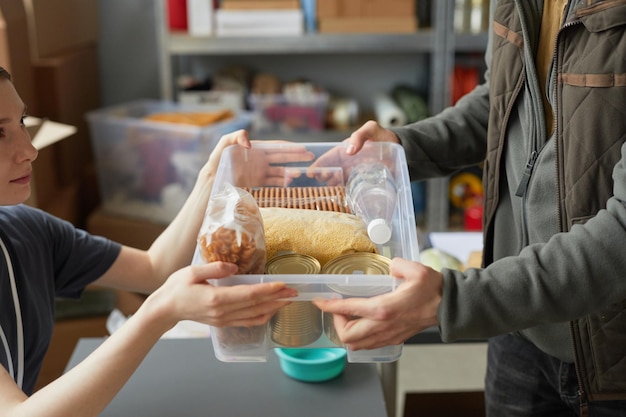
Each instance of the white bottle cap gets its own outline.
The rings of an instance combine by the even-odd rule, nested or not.
[[[367,231],[369,236],[373,243],[378,244],[383,244],[389,241],[391,237],[392,231],[386,220],[382,218],[378,218],[373,220],[368,224]]]

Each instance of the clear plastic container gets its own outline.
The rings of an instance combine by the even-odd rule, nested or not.
[[[146,116],[156,113],[167,112],[171,113],[184,112],[214,111],[203,106],[193,105],[183,105],[174,102],[157,100],[139,100],[90,111],[87,115],[98,174],[100,195],[105,212],[168,225],[173,219],[190,193],[200,170],[222,135],[240,129],[248,129],[252,122],[252,115],[249,111],[236,113],[234,118],[203,127],[176,123],[166,123],[147,120]]]
[[[334,209],[347,208],[347,202],[335,194],[327,193],[329,187],[345,187],[352,171],[362,163],[372,165],[381,162],[387,166],[396,186],[396,200],[391,220],[392,235],[386,243],[375,245],[379,254],[389,259],[397,257],[415,261],[419,260],[419,251],[411,190],[404,150],[400,145],[392,143],[369,142],[355,155],[346,154],[347,145],[343,142],[325,143],[271,143],[255,142],[250,150],[234,145],[224,150],[219,165],[212,193],[217,193],[226,183],[250,190],[264,190],[264,205],[277,207],[284,203],[284,193],[267,191],[286,188],[294,191],[292,195],[301,196],[295,191],[310,190],[309,194],[291,202],[295,206],[319,210],[330,207]],[[305,304],[316,298],[367,298],[394,291],[400,281],[390,275],[378,272],[361,270],[350,273],[329,274],[325,273],[311,274],[293,273],[253,275],[239,275],[210,281],[214,286],[229,286],[279,281],[299,290],[299,296],[291,301]],[[210,329],[216,357],[223,362],[264,362],[273,348],[286,347],[281,338],[271,338],[276,329],[275,321],[267,324],[250,328],[231,327]],[[292,182],[285,177],[284,186],[269,185],[269,180],[252,172],[250,163],[260,156],[289,152],[289,147],[304,147],[315,155],[315,159],[307,162],[272,164],[292,171],[297,170],[302,174]],[[348,362],[391,362],[401,358],[402,345],[390,345],[379,348],[353,351],[347,348]],[[320,334],[319,329],[311,327],[311,340],[300,339],[298,348],[344,347],[338,339],[332,336],[332,329],[328,328]],[[201,263],[200,256],[196,250],[193,263]],[[323,312],[312,312],[318,321]]]
[[[397,188],[392,174],[387,166],[381,162],[370,163],[364,162],[353,168],[346,185],[346,195],[348,204],[352,212],[367,224],[367,231],[370,238],[375,244],[385,244],[391,239],[392,231],[392,221],[397,199]]]

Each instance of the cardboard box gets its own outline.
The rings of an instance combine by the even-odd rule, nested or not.
[[[108,214],[101,207],[89,215],[87,222],[87,231],[93,234],[103,236],[127,246],[143,249],[148,249],[155,239],[162,233],[166,226],[161,224]]]
[[[84,116],[87,112],[100,107],[99,72],[98,53],[96,44],[90,44],[49,58],[37,60],[34,64],[34,72],[36,92],[36,98],[40,115],[59,122],[76,126],[76,134],[67,140],[59,144],[57,152],[59,171],[59,180],[61,184],[68,185],[83,178],[87,166],[93,162],[93,155],[87,122]]]
[[[33,175],[31,183],[31,196],[25,203],[36,207],[40,207],[53,201],[61,188],[59,179],[57,162],[55,152],[59,142],[72,136],[77,131],[74,126],[59,123],[28,116],[25,121],[34,145],[39,151],[38,157],[33,163]]]
[[[156,238],[162,233],[166,226],[159,224],[108,214],[100,207],[88,216],[86,230],[93,234],[103,236],[127,246],[145,250],[149,248]],[[147,295],[120,290],[116,290],[116,308],[120,310],[124,315],[129,315],[134,314],[141,305],[145,299]]]
[[[41,205],[40,208],[45,211],[55,216],[65,220],[78,227],[82,227],[84,214],[83,213],[78,183],[76,182],[75,184],[67,186],[61,186],[52,198],[52,199]]]
[[[23,101],[29,105],[29,111],[33,114],[39,114],[35,101],[35,90],[33,82],[34,73],[31,64],[31,56],[30,45],[28,41],[28,28],[26,14],[23,4],[19,1],[4,0],[0,0],[0,64],[12,74],[14,84]]]
[[[341,16],[341,0],[317,0],[316,8],[317,12],[317,18],[319,19],[333,17],[337,17]]]
[[[30,34],[29,38],[33,61],[52,56],[89,44],[96,43],[99,38],[98,0],[22,0],[25,8]]]
[[[416,2],[413,0],[317,0],[317,15],[319,19],[334,17],[416,17]]]
[[[412,33],[416,31],[418,26],[416,17],[411,16],[407,17],[348,17],[324,18],[319,20],[319,33]]]
[[[342,16],[345,17],[403,17],[416,16],[415,4],[415,0],[342,0],[343,11]]]

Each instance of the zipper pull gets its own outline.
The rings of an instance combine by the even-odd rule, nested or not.
[[[577,392],[580,404],[580,417],[588,417],[589,415],[589,407],[586,394],[581,390]]]
[[[521,180],[517,189],[515,195],[522,198],[525,194],[529,184],[530,179],[535,163],[537,159],[538,155],[537,151],[533,150],[527,163]]]

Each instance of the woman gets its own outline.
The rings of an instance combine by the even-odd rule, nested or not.
[[[96,237],[42,211],[22,204],[30,195],[31,164],[38,154],[25,127],[26,107],[15,89],[8,72],[0,66],[0,250],[0,378],[0,416],[94,416],[99,414],[122,387],[160,337],[180,320],[193,320],[216,326],[251,326],[264,323],[297,292],[280,283],[275,283],[219,288],[209,285],[206,279],[227,277],[238,269],[232,264],[219,262],[189,267],[221,153],[226,146],[236,144],[249,148],[251,144],[246,133],[241,131],[224,136],[199,174],[194,188],[178,215],[147,251],[127,247],[100,237]],[[31,395],[54,325],[54,300],[57,296],[78,297],[89,283],[120,289],[151,294],[133,316],[84,361],[64,375]],[[264,168],[260,173],[265,177],[278,176],[282,182],[285,173],[269,167],[269,163],[285,158],[294,161],[311,159],[312,155],[304,150],[295,153],[293,147],[287,156],[256,154],[255,167]]]

